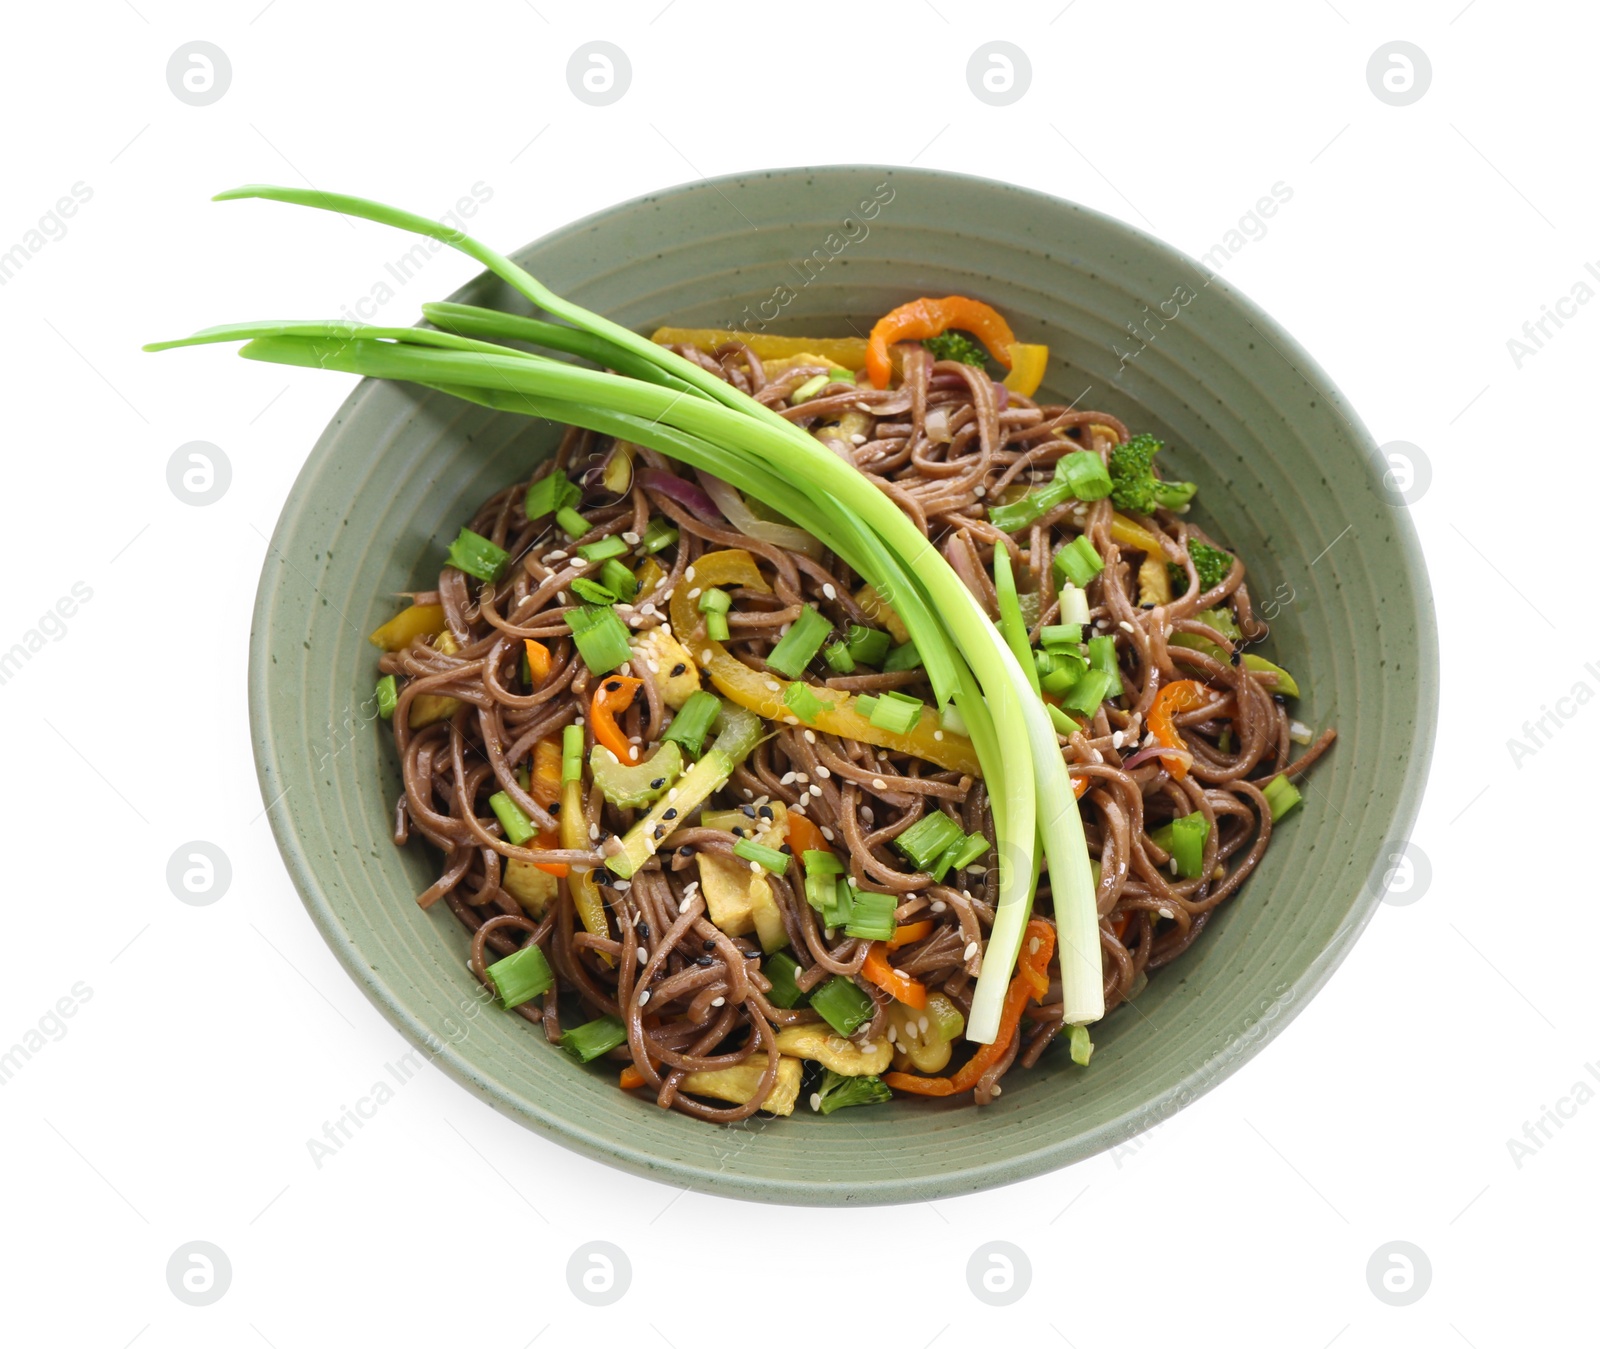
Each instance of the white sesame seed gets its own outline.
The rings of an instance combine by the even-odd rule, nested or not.
[[[622,540],[631,546],[636,545],[640,542],[640,537],[638,533],[633,531],[624,531],[621,536]]]
[[[710,1005],[714,1007],[720,1007],[724,1005],[726,1000],[724,996],[720,996],[715,998]]]
[[[826,598],[831,601],[837,598],[837,593],[836,588],[830,583],[823,585],[823,593]]]
[[[649,1002],[652,991],[648,988],[640,991],[637,998],[637,1005],[642,1006]]]
[[[895,1026],[889,1025],[887,1032],[887,1039],[892,1044],[896,1042],[897,1038],[897,1032]]]
[[[820,779],[827,779],[831,777],[831,770],[825,765],[818,764],[816,768],[816,776]]]
[[[545,562],[560,561],[567,559],[569,555],[565,550],[554,550],[545,555]]]
[[[1002,1088],[1000,1084],[996,1083],[991,1088],[991,1097],[999,1097],[1002,1093]]]
[[[645,948],[641,946],[636,950],[637,963],[644,966],[648,961],[648,954]]]
[[[784,723],[788,725],[798,725],[799,723],[798,718],[791,714],[786,713],[783,718]]]
[[[778,692],[781,688],[780,683],[775,680],[769,679],[764,681],[767,691]]]
[[[1171,874],[1176,875],[1178,871],[1177,857],[1174,855],[1169,858],[1169,870]]]
[[[678,790],[675,786],[668,789],[667,798],[669,802],[676,801],[678,794]]]
[[[689,591],[687,598],[691,600],[697,599],[702,593],[702,588],[696,587]]]
[[[791,771],[784,774],[780,779],[780,785],[788,785],[792,784],[796,777],[795,772]]]
[[[687,895],[681,900],[678,910],[680,915],[687,912],[691,906],[692,898]]]
[[[1096,764],[1104,764],[1104,755],[1099,749],[1091,749],[1093,760]]]
[[[1165,907],[1163,907],[1157,910],[1159,916],[1164,919],[1173,919],[1175,916],[1171,910]]]
[[[810,794],[813,798],[820,799],[823,795],[822,789],[814,783],[809,789]]]
[[[744,797],[747,799],[751,798],[753,794],[752,789],[748,788],[744,788],[742,789]]]
[[[820,1111],[821,1103],[821,1098],[820,1093],[815,1092],[810,1095],[809,1101],[811,1109],[815,1112]]]
[[[1118,621],[1118,627],[1124,631],[1129,633],[1133,633],[1135,629],[1131,623],[1125,620]]]
[[[701,652],[701,660],[703,664],[708,664],[712,661],[714,653],[709,647]]]
[[[588,832],[590,840],[597,840],[599,836],[599,824],[591,823],[588,828]]]
[[[692,583],[695,578],[695,569],[692,565],[687,568],[683,579]]]
[[[647,669],[652,673],[659,673],[660,669],[659,662],[653,659],[646,660]]]
[[[752,860],[749,864],[750,870],[754,873],[759,874],[762,869],[759,863]]]
[[[557,592],[557,602],[559,606],[566,606],[568,602],[567,595],[565,590],[561,590]]]
[[[1039,939],[1035,937],[1029,940],[1028,950],[1030,954],[1037,954],[1039,947]]]
[[[930,1028],[930,1019],[925,1015],[919,1017],[917,1022],[918,1028],[921,1033],[926,1034]]]
[[[787,635],[792,625],[791,623],[786,622],[780,625],[779,633],[780,637]]]
[[[653,616],[657,613],[656,605],[652,602],[647,602],[640,606],[639,612],[646,616]]]
[[[946,911],[947,905],[945,901],[941,900],[933,900],[930,906],[931,913],[942,913]]]
[[[987,486],[980,484],[974,490],[975,496],[981,499],[987,495]]]
[[[824,826],[821,830],[822,835],[826,841],[831,842],[835,841],[835,836],[834,832],[831,828]]]
[[[969,864],[966,869],[968,874],[975,875],[981,875],[985,873],[986,869],[982,863]]]
[[[978,943],[975,941],[968,943],[963,952],[963,961],[969,961],[978,953],[979,947]]]
[[[1109,619],[1102,618],[1095,621],[1096,628],[1103,630],[1108,628],[1110,625]]]
[[[804,740],[809,744],[816,744],[816,737],[813,731],[806,729],[803,733]],[[819,769],[819,773],[825,773],[826,769]]]
[[[875,790],[881,791],[887,789],[887,783],[882,777],[875,777],[872,781],[872,785]]]
[[[858,446],[866,443],[867,437],[860,433],[853,433],[850,438],[852,444]]]
[[[809,780],[807,773],[797,771],[794,776],[796,781],[802,783],[807,783]]]
[[[933,734],[935,741],[942,741],[945,739],[943,730],[935,730]]]

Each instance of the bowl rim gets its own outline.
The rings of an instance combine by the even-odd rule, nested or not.
[[[1277,998],[1283,1013],[1266,1018],[1137,1107],[1080,1134],[940,1176],[933,1185],[923,1176],[841,1180],[744,1176],[662,1156],[589,1128],[583,1120],[542,1110],[537,1102],[516,1101],[450,1044],[442,1043],[410,1010],[404,992],[368,964],[356,941],[340,922],[315,869],[300,843],[284,795],[269,690],[275,668],[266,653],[284,572],[277,559],[288,554],[283,545],[312,506],[310,475],[339,427],[382,382],[364,378],[345,398],[307,455],[284,502],[265,554],[252,611],[247,670],[248,717],[259,788],[280,856],[314,926],[355,983],[389,1023],[451,1076],[503,1114],[576,1152],[648,1179],[736,1199],[802,1205],[887,1204],[942,1198],[1018,1182],[1092,1156],[1168,1118],[1226,1080],[1289,1025],[1344,961],[1383,898],[1365,884],[1346,922]],[[1205,271],[1199,262],[1150,232],[1065,197],[979,175],[923,168],[858,163],[747,170],[670,185],[609,205],[546,232],[509,255],[590,230],[615,213],[661,200],[761,179],[799,179],[839,173],[871,173],[899,180],[926,179],[1027,196],[1049,207],[1077,212],[1180,265]],[[1396,506],[1391,517],[1415,620],[1418,672],[1409,754],[1388,824],[1390,840],[1408,838],[1418,816],[1437,736],[1439,655],[1436,617],[1428,569],[1408,506]],[[1368,462],[1379,452],[1371,434],[1318,362],[1270,315],[1221,274],[1207,273],[1249,322],[1269,336],[1304,382],[1336,408]],[[484,283],[487,271],[464,283],[452,300]]]

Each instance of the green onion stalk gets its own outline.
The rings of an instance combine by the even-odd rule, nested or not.
[[[418,215],[346,195],[254,185],[218,195],[217,200],[258,198],[316,207],[404,229],[449,244],[484,264],[539,308],[573,327],[458,305],[426,305],[424,315],[444,331],[326,322],[271,322],[214,328],[148,349],[242,340],[246,358],[415,382],[486,406],[576,425],[645,445],[717,476],[794,520],[870,582],[899,613],[923,661],[938,704],[953,702],[974,743],[990,791],[1000,854],[1000,895],[967,1026],[969,1040],[993,1042],[1038,877],[1040,845],[1049,864],[1062,957],[1065,1021],[1074,1025],[1103,1015],[1102,977],[1093,881],[1082,826],[1049,715],[1004,639],[939,552],[888,497],[809,434],[724,381],[644,337],[561,298],[508,258],[453,228]],[[525,341],[590,360],[606,368],[594,370],[481,340],[485,336]],[[1031,759],[1030,774],[1007,770],[1020,751]]]

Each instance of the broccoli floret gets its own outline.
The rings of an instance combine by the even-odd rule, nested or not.
[[[1153,436],[1146,433],[1134,437],[1112,451],[1108,463],[1114,505],[1120,510],[1141,515],[1150,515],[1157,506],[1172,509],[1187,503],[1197,491],[1194,483],[1162,481],[1154,475],[1153,458],[1164,445]]]
[[[1188,544],[1190,556],[1194,563],[1201,592],[1207,591],[1219,584],[1227,577],[1235,561],[1231,555],[1191,538]],[[1180,592],[1187,589],[1187,573],[1181,565],[1169,563],[1168,568],[1175,592]]]
[[[922,345],[939,360],[955,361],[983,368],[986,362],[985,349],[967,334],[954,330],[950,330],[922,341]]]
[[[876,1075],[853,1077],[841,1075],[830,1069],[826,1073],[819,1089],[812,1097],[813,1108],[826,1115],[840,1108],[885,1102],[893,1098],[890,1088]]]

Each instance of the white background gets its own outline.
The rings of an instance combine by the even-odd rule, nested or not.
[[[1134,1346],[1510,1345],[1593,1340],[1591,1213],[1600,1106],[1571,1094],[1599,1053],[1591,921],[1596,709],[1569,702],[1569,724],[1518,763],[1507,741],[1593,672],[1592,389],[1600,305],[1582,307],[1519,365],[1506,343],[1599,264],[1591,91],[1600,33],[1578,7],[1487,1],[1278,0],[1228,6],[1137,3],[732,5],[488,0],[452,5],[109,1],[9,11],[0,90],[6,137],[0,252],[21,241],[78,182],[93,196],[0,286],[7,436],[0,650],[82,582],[93,595],[0,691],[10,881],[0,975],[0,1050],[82,986],[71,1020],[0,1087],[2,1316],[8,1342],[79,1345],[623,1344],[840,1342]],[[473,231],[507,249],[604,205],[689,178],[772,165],[871,160],[984,173],[1085,202],[1201,255],[1280,180],[1294,196],[1226,273],[1309,347],[1382,441],[1420,446],[1434,476],[1414,509],[1438,597],[1445,681],[1438,754],[1414,840],[1432,862],[1432,886],[1412,905],[1385,905],[1333,981],[1281,1037],[1207,1098],[1119,1152],[1000,1192],[895,1210],[786,1211],[677,1192],[584,1160],[518,1128],[429,1067],[320,1170],[306,1144],[406,1048],[323,948],[280,866],[257,796],[244,712],[250,599],[281,498],[350,381],[241,362],[223,351],[145,356],[138,344],[232,318],[331,315],[365,295],[407,244],[391,232],[265,205],[208,205],[209,193],[244,181],[313,182],[441,214],[477,181],[493,189]],[[632,87],[609,108],[580,103],[564,76],[569,55],[591,38],[617,43],[631,58]],[[231,858],[232,888],[209,908],[179,904],[164,880],[169,856],[199,838]],[[234,476],[220,502],[196,509],[167,489],[167,459],[191,439],[223,446]],[[633,1267],[627,1295],[596,1309],[568,1291],[566,1260],[586,1240],[614,1242]],[[1029,54],[1032,86],[1010,107],[985,106],[967,88],[968,56],[998,38]],[[225,1251],[232,1283],[214,1306],[193,1308],[168,1291],[167,1258],[193,1239]],[[197,38],[227,52],[232,83],[211,106],[187,106],[168,89],[168,57]],[[999,1310],[968,1292],[968,1257],[991,1239],[1027,1252],[1033,1285]],[[1368,88],[1368,58],[1396,38],[1418,44],[1433,68],[1424,97],[1391,107]],[[1396,1239],[1422,1248],[1433,1272],[1421,1300],[1393,1308],[1369,1289],[1368,1258]],[[443,252],[380,312],[400,324],[476,270]],[[1507,1142],[1561,1101],[1571,1118],[1517,1158]]]

